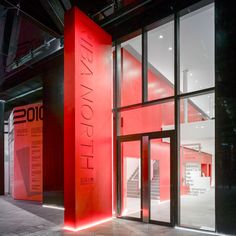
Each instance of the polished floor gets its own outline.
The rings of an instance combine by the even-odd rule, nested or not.
[[[186,195],[181,197],[180,201],[181,209],[181,224],[186,226],[205,230],[214,231],[215,229],[215,203],[214,201],[215,197],[215,193],[214,189],[210,189],[212,190],[207,191],[200,195],[196,196],[192,196]],[[170,201],[165,201],[161,202],[157,200],[151,200],[151,219],[157,221],[170,222]],[[127,198],[126,205],[126,210],[125,215],[137,218],[141,217],[140,216],[140,208],[141,202],[140,198]]]
[[[16,201],[13,200],[9,197],[0,197],[0,236],[13,236],[18,235],[27,236],[40,236],[38,235],[47,236],[72,235],[95,236],[106,236],[110,235],[121,236],[145,236],[149,235],[152,236],[156,235],[163,236],[195,236],[206,235],[206,234],[181,230],[177,229],[132,221],[115,219],[111,221],[89,229],[74,233],[62,230],[63,220],[63,211],[54,209],[43,208],[40,204],[36,204],[32,202]]]

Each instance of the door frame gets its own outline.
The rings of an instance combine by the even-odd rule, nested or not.
[[[117,172],[118,176],[117,187],[117,218],[128,219],[149,223],[161,225],[174,227],[177,223],[178,211],[178,165],[176,151],[176,134],[175,130],[170,130],[166,131],[161,131],[135,134],[118,136],[117,139]],[[170,194],[171,198],[170,199],[171,203],[170,208],[170,223],[166,222],[156,221],[150,219],[150,181],[150,140],[160,138],[170,138]],[[140,141],[141,165],[141,209],[142,209],[140,218],[135,218],[121,215],[122,201],[122,173],[121,150],[121,143],[130,141]]]

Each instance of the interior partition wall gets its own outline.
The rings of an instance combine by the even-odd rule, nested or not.
[[[215,100],[214,35],[214,1],[203,1],[143,28],[116,41],[114,56],[114,106],[113,113],[115,129],[116,170],[117,174],[115,189],[116,193],[117,205],[116,209],[118,217],[127,218],[149,222],[193,228],[215,232],[215,112],[214,108]],[[150,135],[159,134],[158,138],[150,139]],[[170,132],[172,136],[165,136],[166,132]],[[146,146],[143,144],[146,136]],[[147,172],[148,179],[144,179]],[[148,163],[144,162],[146,156]]]

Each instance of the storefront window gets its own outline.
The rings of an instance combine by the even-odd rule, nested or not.
[[[115,111],[117,116],[117,131],[118,139],[134,137],[139,137],[141,141],[137,149],[130,142],[131,150],[138,153],[126,155],[121,168],[127,172],[135,166],[132,172],[141,170],[138,181],[143,184],[143,189],[139,189],[139,194],[149,199],[136,197],[135,200],[137,204],[138,214],[132,217],[144,217],[148,210],[150,221],[163,222],[172,224],[176,210],[171,201],[177,201],[181,204],[179,206],[180,226],[215,231],[215,88],[215,82],[214,3],[203,7],[197,4],[180,12],[176,19],[180,26],[175,29],[175,22],[171,16],[142,29],[142,34],[121,44],[121,77],[119,83],[119,108]],[[172,194],[170,186],[179,187],[179,196]],[[149,168],[145,167],[145,149],[150,160]],[[149,181],[148,188],[144,178],[142,173],[148,173]],[[133,187],[128,184],[128,178],[122,187],[129,190]],[[128,194],[125,201],[126,205],[126,214],[130,206]],[[175,178],[174,170],[178,170],[179,181],[172,182]],[[148,144],[145,144],[145,137],[152,137]],[[140,216],[140,203],[145,205]],[[179,147],[173,144],[176,139]],[[144,194],[149,189],[149,196]],[[147,58],[142,57],[142,52]],[[173,73],[179,71],[179,75]],[[121,150],[125,149],[122,145]],[[123,160],[124,156],[119,157]]]
[[[147,74],[148,78],[148,100],[153,100],[173,96],[174,94],[174,23],[175,22],[171,21],[156,28],[148,32],[148,70]]]
[[[138,36],[121,44],[121,70],[120,93],[120,105],[123,106],[133,105],[134,104],[141,103],[142,99],[142,59],[141,36]]]
[[[215,82],[214,75],[215,71],[214,64],[214,8],[213,4],[212,4],[192,12],[181,17],[180,20],[180,92],[183,93],[195,91],[200,90],[214,86]]]
[[[124,111],[123,110],[120,114],[120,134],[122,135],[135,134],[140,133],[153,132],[165,130],[170,130],[174,129],[174,101],[169,101],[171,102],[167,102],[150,106]]]
[[[215,166],[215,136],[214,103],[214,94],[203,95],[190,98],[180,99],[181,108],[180,141],[180,205],[181,225],[199,228],[203,229],[214,230],[215,224],[215,209],[214,205],[215,197],[215,172],[214,174]]]

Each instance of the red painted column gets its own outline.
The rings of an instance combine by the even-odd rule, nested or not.
[[[65,29],[64,36],[65,40],[64,55],[64,195],[65,217],[65,226],[75,229],[79,229],[89,225],[112,217],[112,127],[111,122],[112,118],[111,91],[111,46],[112,42],[110,36],[77,8],[73,8],[65,14]]]

